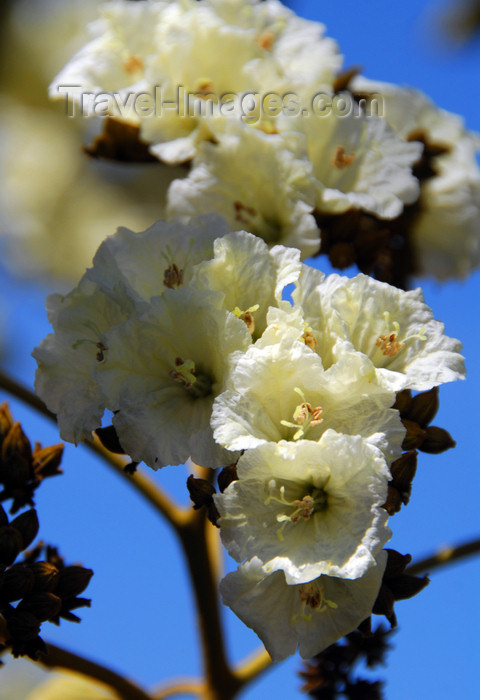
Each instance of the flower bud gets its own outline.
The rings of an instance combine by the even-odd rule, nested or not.
[[[405,450],[412,450],[418,448],[422,444],[425,437],[425,431],[415,422],[406,419],[402,419],[402,422],[407,431],[401,447]]]
[[[395,402],[393,408],[398,410],[402,418],[409,416],[409,411],[412,399],[411,391],[407,389],[408,390],[403,390],[397,393]]]
[[[419,448],[423,452],[431,454],[438,454],[456,446],[456,443],[447,431],[441,428],[434,426],[428,426],[425,431],[425,438]]]
[[[39,592],[41,591],[50,592],[55,590],[59,580],[59,570],[53,564],[43,561],[28,564],[28,568],[32,571],[35,579],[34,590]]]
[[[1,453],[2,463],[1,477],[6,486],[21,486],[28,482],[33,474],[31,445],[27,437],[23,431],[19,422],[16,422],[12,427],[7,435],[3,440]]]
[[[27,595],[18,605],[16,609],[18,611],[28,611],[34,615],[39,621],[46,621],[58,615],[62,606],[62,602],[61,598],[54,594],[49,592],[35,592]]]
[[[20,532],[16,528],[9,526],[4,526],[0,528],[0,565],[8,566],[12,564],[23,548],[23,538]]]
[[[11,526],[17,529],[23,537],[23,545],[22,550],[27,548],[33,541],[38,534],[39,526],[38,518],[35,509],[31,509],[18,516],[11,522]]]
[[[187,486],[191,500],[193,501],[195,510],[199,509],[204,506],[208,506],[212,500],[212,496],[216,491],[213,485],[206,480],[190,475],[187,480]]]
[[[417,461],[417,453],[414,449],[410,451],[406,452],[399,458],[392,463],[390,469],[394,486],[402,493],[410,493],[411,483],[416,473]]]
[[[63,455],[64,445],[60,443],[55,445],[43,448],[37,447],[36,448],[33,453],[33,468],[37,476],[43,479],[44,478],[63,473],[59,468]]]
[[[3,574],[3,584],[0,591],[0,596],[3,601],[10,602],[21,599],[33,589],[35,581],[33,573],[28,567],[20,563],[14,565]]]
[[[401,574],[388,581],[388,586],[392,593],[395,600],[401,600],[410,598],[418,593],[429,584],[429,580],[428,576],[419,577],[407,574]]]
[[[398,489],[390,483],[388,485],[387,499],[382,506],[388,513],[391,516],[400,511],[402,503],[402,497]]]
[[[67,599],[75,597],[85,590],[93,574],[93,571],[76,565],[63,567],[59,573],[59,580],[55,592],[58,595],[62,598]]]
[[[194,504],[193,508],[197,510],[205,506],[207,509],[207,514],[209,519],[215,526],[219,517],[219,513],[216,507],[213,499],[213,495],[216,491],[213,485],[204,479],[196,478],[192,475],[190,475],[187,480],[187,486],[190,496],[190,497]]]
[[[410,407],[408,413],[408,419],[417,423],[420,427],[425,428],[434,418],[439,408],[438,391],[438,387],[434,387],[429,391],[423,392],[412,398]]]

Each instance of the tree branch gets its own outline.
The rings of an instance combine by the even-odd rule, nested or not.
[[[185,509],[173,503],[172,499],[166,495],[159,485],[138,468],[134,475],[127,474],[124,470],[126,463],[124,458],[108,451],[100,442],[98,438],[94,436],[93,442],[83,442],[85,446],[99,456],[125,480],[129,482],[159,513],[169,521],[176,530],[188,521],[190,514],[190,509]],[[0,387],[16,398],[20,400],[51,420],[56,423],[56,417],[36,395],[30,390],[12,378],[0,371]]]
[[[180,679],[164,685],[163,685],[156,690],[152,696],[154,700],[162,700],[180,695],[190,695],[193,697],[202,697],[204,690],[204,686],[202,682],[198,680]]]
[[[271,666],[272,660],[267,651],[262,647],[250,655],[236,667],[235,672],[236,677],[241,681],[242,685],[245,685],[265,671]]]
[[[415,562],[406,569],[405,573],[415,575],[432,571],[434,569],[448,565],[475,554],[480,554],[480,538],[464,543],[465,544],[444,547],[434,554]]]
[[[67,650],[52,644],[47,644],[48,654],[43,655],[39,658],[39,662],[43,665],[49,668],[64,668],[84,675],[101,682],[113,688],[123,700],[152,700],[152,696],[148,694],[137,685],[113,671],[101,665]]]

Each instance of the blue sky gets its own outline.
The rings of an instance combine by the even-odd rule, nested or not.
[[[60,629],[44,624],[44,638],[90,655],[151,687],[171,675],[195,674],[200,670],[194,615],[183,563],[173,536],[159,518],[120,479],[81,448],[67,447],[64,462],[65,476],[47,482],[37,495],[42,539],[57,544],[70,562],[82,562],[96,572],[87,593],[93,600],[91,610],[81,611],[82,625],[63,623]],[[435,423],[451,431],[458,447],[440,456],[421,455],[410,505],[390,521],[394,536],[390,546],[419,558],[441,545],[469,540],[478,534],[479,450],[476,438],[480,376],[478,364],[480,277],[478,272],[465,282],[423,283],[426,300],[446,326],[447,335],[462,339],[468,372],[467,381],[441,387],[441,407]],[[328,34],[338,41],[347,66],[361,64],[367,77],[418,87],[444,108],[463,115],[469,128],[480,130],[480,43],[455,53],[434,30],[434,17],[443,3],[381,0],[335,2],[288,2],[301,15],[326,23]],[[480,561],[469,561],[432,574],[431,585],[413,600],[397,604],[398,628],[386,666],[375,675],[385,680],[388,700],[403,700],[406,696],[442,700],[458,697],[469,700],[477,697],[478,632],[480,616],[477,600]],[[55,282],[41,288],[4,270],[0,275],[6,346],[5,364],[11,373],[31,385],[35,366],[28,354],[49,330],[43,309],[45,295],[56,289]],[[299,691],[298,656],[273,669],[243,694],[244,700],[261,700],[270,696],[288,700],[304,697]],[[21,420],[31,440],[41,439],[44,444],[59,442],[54,428],[16,402],[10,402],[16,419]],[[259,644],[255,636],[226,611],[226,620],[231,658],[238,660]],[[155,477],[184,499],[186,471],[178,467],[165,469]],[[323,259],[316,263],[327,270]]]

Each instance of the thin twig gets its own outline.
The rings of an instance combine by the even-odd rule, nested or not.
[[[246,658],[236,667],[235,672],[236,677],[241,681],[242,685],[245,685],[265,671],[271,666],[272,660],[267,651],[262,647],[261,647]]]
[[[155,691],[152,696],[154,700],[162,700],[180,695],[190,695],[193,697],[202,697],[204,690],[204,685],[200,680],[188,679],[177,679],[179,680],[169,682],[168,684],[164,684]]]
[[[77,672],[103,683],[114,689],[122,700],[152,700],[152,697],[134,683],[113,671],[88,659],[74,653],[52,644],[47,644],[48,654],[41,656],[39,660],[41,664],[49,668],[64,668],[72,671]]]
[[[415,562],[406,569],[406,573],[416,575],[421,573],[430,572],[434,569],[448,565],[475,554],[480,554],[480,537],[460,545],[449,546],[441,548],[438,552]]]

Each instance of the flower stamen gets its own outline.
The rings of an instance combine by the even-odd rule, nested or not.
[[[310,427],[321,424],[324,420],[321,416],[323,412],[323,408],[319,406],[312,408],[311,404],[306,401],[303,391],[299,388],[295,386],[294,390],[302,399],[302,403],[298,404],[295,409],[293,415],[294,423],[282,419],[280,422],[284,426],[297,429],[292,439],[295,441],[303,437],[308,431]]]
[[[338,146],[335,152],[333,160],[333,165],[339,169],[343,169],[347,167],[353,163],[356,157],[355,153],[347,154],[343,146]]]
[[[404,338],[403,341],[399,341],[398,337],[400,330],[400,326],[398,322],[394,321],[390,324],[390,313],[386,311],[383,315],[385,320],[386,329],[386,333],[379,335],[375,342],[375,346],[380,349],[382,353],[385,357],[392,358],[396,356],[404,347],[407,342],[411,340],[418,339],[424,341],[428,338],[424,335],[425,327],[420,330],[418,334],[413,334]]]
[[[322,612],[328,608],[337,609],[339,605],[325,597],[325,593],[324,586],[313,581],[308,583],[298,585],[299,598],[302,604],[302,610],[300,615],[304,621],[309,622],[312,616],[312,612]],[[292,618],[292,622],[296,625],[297,613]],[[310,608],[310,612],[306,612],[306,608]]]
[[[256,304],[243,311],[237,306],[232,313],[245,323],[251,335],[253,335],[255,328],[255,323],[253,315],[259,308],[259,304]]]

